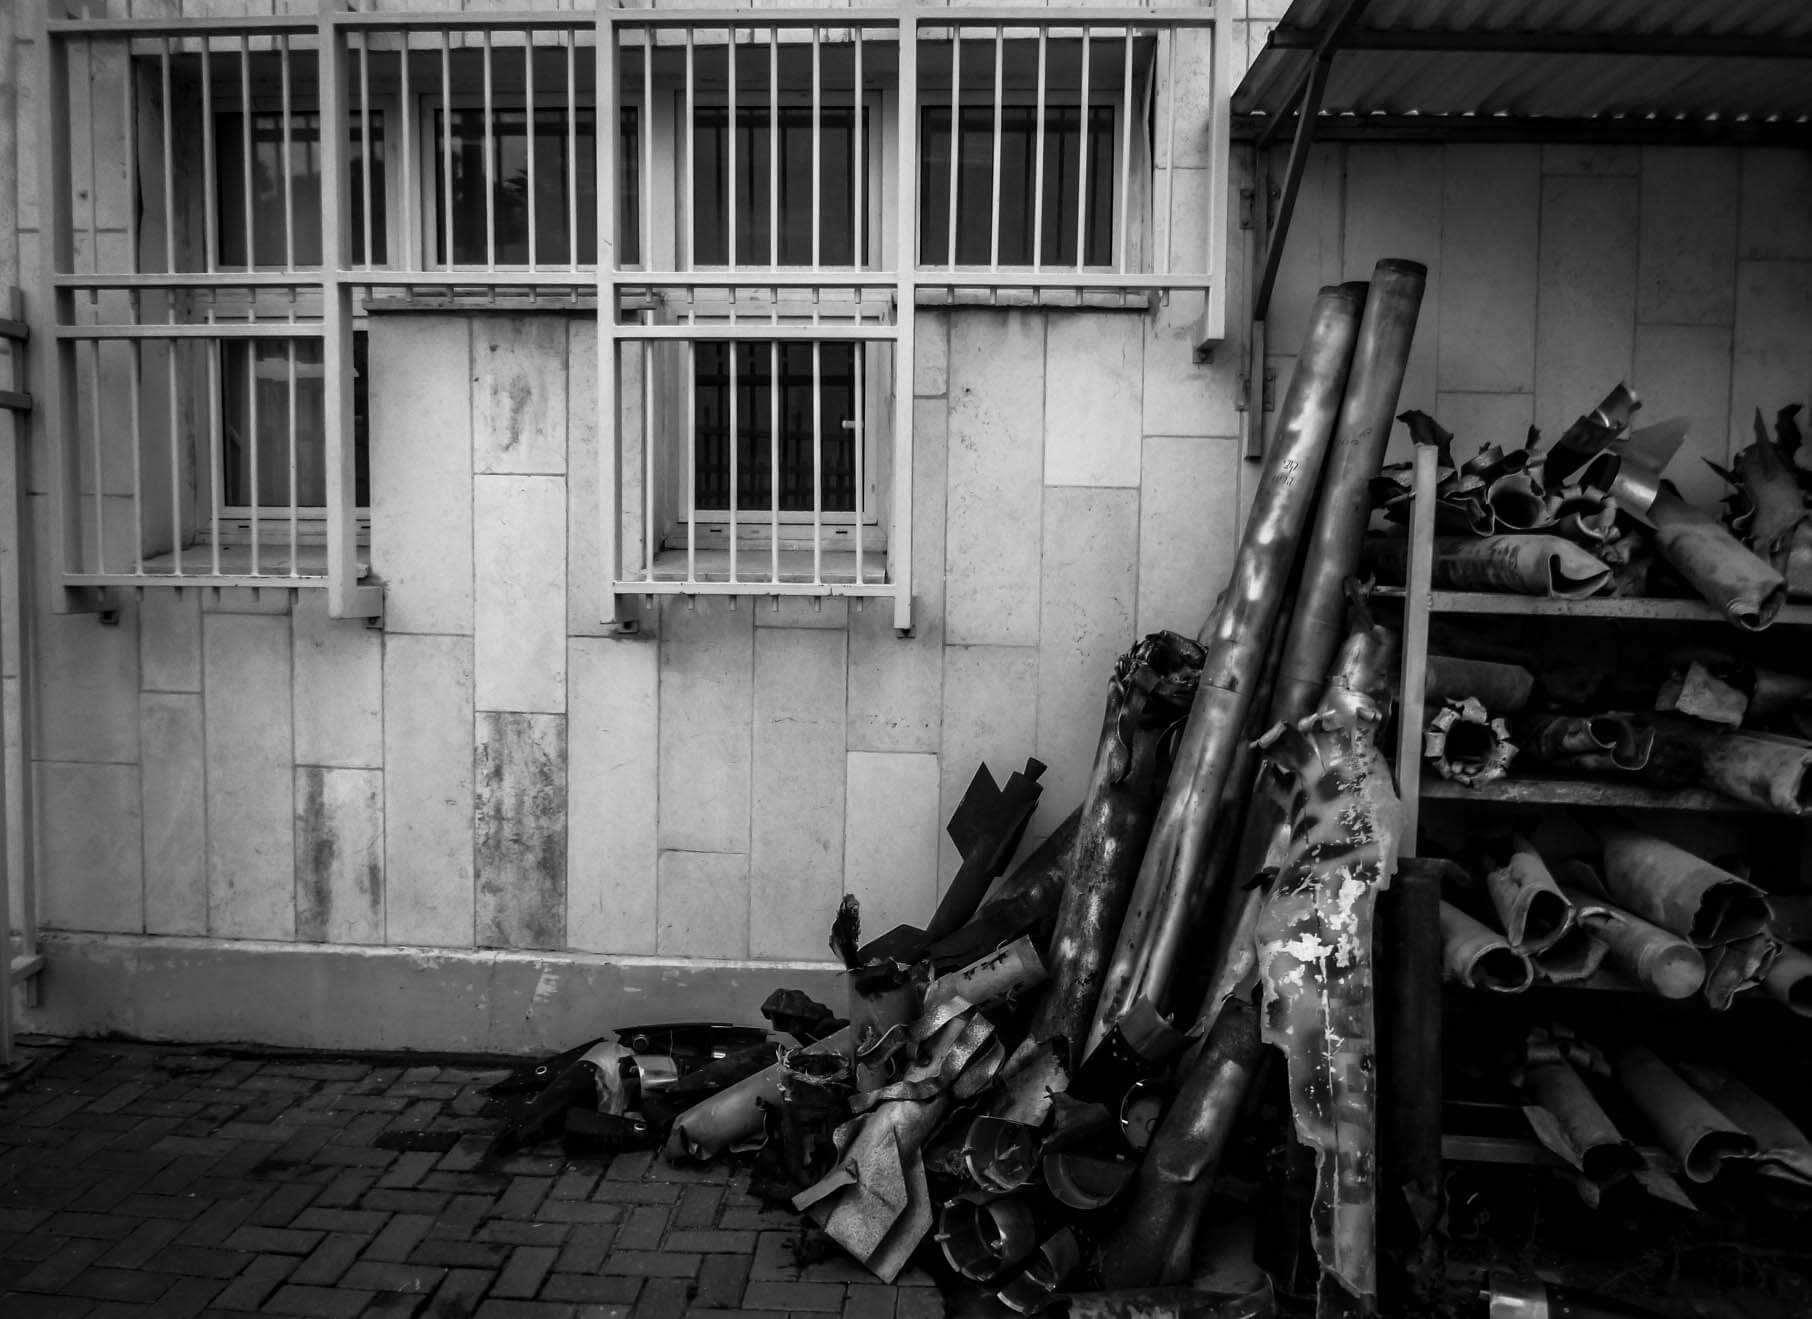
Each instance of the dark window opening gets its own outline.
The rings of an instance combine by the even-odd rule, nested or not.
[[[726,186],[730,165],[730,124],[728,107],[702,107],[694,111],[694,262],[700,265],[770,266],[813,266],[813,113],[809,106],[785,106],[778,109],[777,199],[771,196],[771,154],[776,140],[767,105],[737,108],[735,134],[736,178]],[[856,187],[854,108],[820,108],[816,117],[822,158],[818,198],[818,266],[855,266],[855,206],[866,205],[866,187]],[[725,193],[735,199],[735,261],[729,255],[729,215]],[[864,160],[873,158],[868,142],[870,114],[864,116]],[[862,264],[866,265],[870,225],[864,214]],[[777,254],[773,236],[778,227]]]
[[[226,507],[253,507],[253,450],[257,457],[256,505],[261,511],[284,512],[291,504],[291,384],[294,380],[294,505],[305,509],[326,507],[326,408],[322,346],[318,340],[225,340],[220,347],[222,422],[222,497]],[[356,507],[369,508],[368,334],[353,334],[353,398]]]
[[[290,112],[286,147],[283,113],[255,111],[251,115],[251,265],[255,267],[318,266],[322,262],[320,117],[314,112]],[[220,265],[231,267],[247,266],[245,129],[248,116],[239,110],[215,115],[216,218]],[[349,264],[365,265],[366,210],[365,173],[361,135],[355,128],[349,132],[347,165],[350,208]],[[384,140],[376,118],[371,124],[371,215],[372,265],[387,261]]]
[[[810,512],[813,508],[814,471],[813,456],[814,344],[798,341],[778,345],[778,381],[776,385],[772,345],[767,342],[700,342],[696,348],[696,394],[695,507],[714,510],[730,508],[731,364],[735,367],[736,426],[735,435],[737,511],[772,510],[775,467],[771,446],[775,389],[779,388],[779,509],[784,512]],[[824,512],[856,511],[856,345],[848,343],[817,344],[820,441],[818,478]]]
[[[1082,264],[1094,266],[1110,265],[1114,248],[1114,112],[1111,106],[1091,106],[1088,111],[1086,178],[1079,181],[1083,117],[1079,106],[1045,107],[1042,129],[1044,160],[1042,227],[1038,258],[1043,265],[1076,265],[1078,215],[1088,214]],[[991,232],[995,146],[993,105],[961,105],[961,130],[958,144],[955,265],[987,266],[993,260]],[[1032,266],[1037,182],[1037,106],[1012,105],[1001,108],[999,264]],[[951,107],[925,106],[921,116],[919,261],[927,265],[951,265],[950,228]]]

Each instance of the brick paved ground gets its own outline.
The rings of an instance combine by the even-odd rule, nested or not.
[[[888,1288],[842,1257],[798,1265],[799,1217],[762,1209],[723,1168],[676,1169],[641,1153],[603,1161],[526,1154],[480,1171],[478,1160],[494,1126],[484,1089],[501,1071],[293,1057],[250,1059],[190,1048],[79,1041],[53,1055],[0,1103],[0,1316],[4,1319],[178,1319],[245,1314],[505,1319],[782,1319],[943,1319],[943,1300],[921,1272]]]

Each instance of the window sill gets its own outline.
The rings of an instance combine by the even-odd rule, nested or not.
[[[1138,289],[1079,288],[1058,286],[1038,288],[995,288],[974,285],[922,284],[916,290],[915,305],[924,308],[950,308],[1070,310],[1075,311],[1145,313],[1154,305],[1154,297],[1148,290]],[[932,278],[930,274],[920,273],[921,280]]]
[[[750,594],[760,594],[763,588],[777,584],[793,586],[851,586],[857,584],[856,555],[853,550],[826,551],[821,554],[816,576],[811,550],[780,550],[776,575],[774,553],[765,547],[745,546],[737,551],[735,572],[732,576],[729,550],[700,548],[694,555],[683,549],[663,550],[656,555],[649,577],[643,581],[622,583],[623,588],[632,591],[640,587],[658,584],[666,587],[693,582],[732,585],[744,589]],[[886,585],[886,550],[864,548],[861,566],[861,586]]]
[[[186,578],[234,577],[246,579],[246,585],[324,585],[328,574],[327,546],[318,543],[297,545],[293,566],[287,543],[265,542],[260,543],[255,573],[250,544],[224,544],[219,547],[219,566],[216,572],[213,547],[203,543],[183,549],[179,566],[174,552],[145,559],[141,575],[150,584],[183,585]],[[357,578],[365,581],[370,575],[369,553],[361,545],[357,565]]]

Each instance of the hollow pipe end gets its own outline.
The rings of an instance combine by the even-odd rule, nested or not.
[[[1425,278],[1427,274],[1427,265],[1411,259],[1386,257],[1379,260],[1374,267],[1374,280],[1380,272]]]

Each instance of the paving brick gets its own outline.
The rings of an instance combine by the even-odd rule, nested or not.
[[[280,1186],[255,1209],[249,1219],[250,1223],[271,1228],[285,1228],[319,1196],[322,1186],[306,1184],[286,1184]]]
[[[372,1292],[338,1288],[315,1287],[285,1284],[262,1306],[264,1313],[323,1317],[327,1319],[355,1319],[363,1313],[372,1296]]]
[[[722,1210],[717,1225],[725,1229],[766,1231],[779,1230],[797,1226],[798,1218],[796,1214],[784,1211],[731,1206]]]
[[[178,1244],[166,1248],[159,1256],[157,1262],[163,1268],[173,1273],[219,1280],[232,1279],[244,1269],[252,1257],[236,1252],[210,1247],[188,1246]]]
[[[749,1276],[751,1260],[746,1256],[710,1254],[702,1261],[693,1296],[696,1305],[734,1309],[740,1305]]]
[[[247,1225],[236,1229],[224,1242],[228,1249],[266,1253],[304,1255],[313,1251],[326,1234],[314,1230],[253,1226]]]
[[[512,1248],[504,1243],[480,1241],[451,1241],[430,1237],[419,1244],[410,1254],[409,1263],[457,1268],[466,1267],[501,1268],[508,1258]]]
[[[704,1228],[714,1226],[723,1198],[722,1188],[701,1185],[686,1187],[672,1217],[672,1225],[677,1228]]]
[[[291,1225],[296,1228],[360,1234],[371,1237],[381,1231],[390,1220],[390,1214],[376,1211],[341,1209],[328,1209],[317,1206],[308,1209],[299,1214]]]
[[[357,1232],[333,1232],[328,1234],[302,1262],[289,1277],[295,1284],[315,1286],[331,1286],[338,1282],[357,1259],[371,1238]]]
[[[448,1272],[445,1268],[430,1266],[365,1260],[356,1264],[339,1280],[342,1287],[380,1291],[413,1292],[425,1294],[433,1292]]]
[[[750,1308],[841,1313],[845,1300],[846,1288],[843,1284],[776,1281],[752,1281],[744,1294],[744,1305]]]
[[[502,1297],[531,1298],[536,1295],[544,1278],[552,1268],[559,1253],[558,1248],[526,1246],[516,1248],[500,1273],[492,1291],[493,1295]]]
[[[597,1224],[579,1224],[572,1227],[555,1266],[557,1271],[571,1273],[595,1273],[600,1270],[616,1234],[614,1227]]]
[[[131,1234],[119,1241],[96,1262],[106,1267],[131,1269],[143,1266],[170,1245],[182,1228],[182,1222],[165,1220],[142,1222]]]
[[[664,1244],[665,1249],[680,1251],[752,1254],[756,1247],[759,1234],[749,1231],[737,1231],[717,1229],[673,1230],[667,1234]]]
[[[567,1170],[556,1180],[550,1192],[551,1196],[557,1199],[586,1199],[591,1193],[598,1180],[597,1172],[575,1167]]]
[[[35,1295],[17,1292],[8,1292],[0,1296],[0,1310],[10,1319],[84,1319],[94,1310],[94,1302],[88,1299],[46,1295]]]
[[[499,1242],[515,1245],[557,1245],[563,1243],[570,1228],[568,1224],[551,1222],[535,1223],[504,1219],[492,1219],[480,1225],[476,1233],[478,1240]]]
[[[751,1276],[758,1280],[797,1280],[800,1268],[798,1256],[800,1234],[796,1226],[791,1231],[765,1231],[760,1234],[753,1258]]]
[[[594,1190],[594,1199],[619,1203],[649,1205],[671,1205],[679,1200],[682,1188],[677,1184],[612,1180],[607,1177]]]
[[[60,1289],[63,1294],[87,1297],[92,1299],[147,1303],[157,1300],[167,1291],[175,1280],[174,1275],[146,1270],[94,1267],[84,1271]]]
[[[314,1201],[314,1208],[342,1208],[354,1206],[376,1181],[376,1174],[360,1170],[348,1170],[335,1176]]]
[[[159,1300],[147,1310],[141,1312],[141,1319],[193,1319],[205,1310],[227,1285],[217,1279],[207,1278],[179,1277]]]
[[[680,1279],[654,1278],[645,1286],[633,1312],[635,1319],[682,1319],[687,1307],[689,1290],[687,1284]]]
[[[696,1276],[702,1258],[698,1254],[668,1251],[623,1249],[620,1245],[608,1257],[604,1267],[607,1272],[629,1276],[691,1278]]]
[[[576,1273],[555,1272],[546,1279],[541,1292],[543,1299],[563,1301],[631,1305],[636,1301],[644,1285],[644,1280],[636,1277],[602,1275],[592,1276]]]
[[[258,1255],[215,1299],[215,1306],[224,1309],[256,1310],[263,1302],[289,1275],[299,1262],[292,1257],[283,1255]]]
[[[407,1190],[416,1187],[423,1177],[434,1168],[441,1156],[440,1152],[411,1151],[401,1153],[385,1174],[378,1180],[377,1187],[387,1190]]]
[[[244,1223],[257,1206],[257,1199],[249,1197],[219,1202],[212,1205],[186,1227],[177,1239],[184,1244],[204,1246],[219,1246]]]
[[[492,1196],[477,1194],[455,1194],[436,1218],[437,1224],[458,1224],[470,1227],[476,1226],[489,1212],[493,1202]]]
[[[575,1306],[567,1303],[497,1299],[486,1299],[478,1309],[475,1319],[576,1319]]]
[[[500,1217],[521,1218],[531,1218],[554,1185],[552,1179],[533,1177],[515,1177],[497,1201],[493,1212]]]
[[[852,1284],[848,1286],[843,1312],[843,1319],[895,1319],[895,1300],[898,1290],[891,1286],[868,1284]]]
[[[125,1215],[100,1213],[64,1212],[53,1216],[45,1229],[57,1235],[69,1237],[95,1238],[113,1241],[119,1241],[130,1235],[138,1225],[138,1221]]]
[[[471,1314],[487,1291],[495,1275],[489,1270],[473,1268],[450,1268],[435,1292],[430,1309],[431,1314],[452,1319]]]
[[[89,1267],[108,1248],[105,1241],[93,1239],[77,1239],[66,1242],[19,1280],[17,1285],[24,1290],[47,1292],[59,1292],[73,1279]]]
[[[624,1209],[620,1205],[580,1200],[561,1200],[549,1198],[542,1203],[533,1215],[537,1220],[553,1222],[604,1224],[613,1224],[623,1220]]]
[[[658,1247],[666,1230],[669,1215],[666,1209],[654,1207],[641,1207],[632,1211],[619,1230],[616,1244],[619,1249],[649,1250]]]
[[[607,1180],[639,1180],[645,1177],[654,1166],[656,1152],[651,1150],[625,1152],[617,1155],[612,1160],[606,1174]]]
[[[165,1219],[181,1222],[192,1221],[206,1209],[206,1203],[197,1198],[173,1195],[135,1194],[126,1197],[117,1204],[119,1214],[138,1219]]]
[[[945,1319],[945,1308],[942,1294],[932,1287],[901,1287],[896,1296],[896,1319]]]

